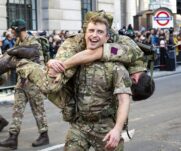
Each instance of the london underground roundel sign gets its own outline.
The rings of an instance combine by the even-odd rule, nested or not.
[[[155,11],[152,22],[153,22],[153,28],[168,28],[173,27],[173,17],[171,12],[165,9],[160,9],[162,8],[158,9],[159,10]]]

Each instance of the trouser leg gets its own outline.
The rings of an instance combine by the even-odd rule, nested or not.
[[[23,115],[28,99],[27,101],[26,95],[23,89],[15,88],[14,100],[15,100],[13,108],[12,121],[11,126],[10,124],[9,132],[12,134],[18,134],[20,131],[21,124],[22,124]]]
[[[47,74],[47,72],[44,66],[41,65],[33,62],[23,59],[18,63],[17,67],[17,71],[18,75],[22,78],[27,79],[37,86],[40,90],[41,91],[45,94],[51,93],[54,92],[58,92],[60,90],[61,86],[61,77],[60,80],[58,82],[54,82],[55,78],[50,78]]]
[[[35,89],[29,92],[29,101],[31,108],[33,114],[36,121],[36,123],[40,134],[41,133],[47,131],[48,131],[47,121],[44,105],[44,98],[45,98],[41,92],[40,93],[38,89]]]

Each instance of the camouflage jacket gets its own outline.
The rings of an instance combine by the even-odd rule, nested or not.
[[[100,116],[107,117],[111,115],[115,115],[117,103],[116,95],[113,94],[117,94],[124,93],[132,95],[131,94],[131,81],[129,75],[129,74],[125,68],[121,63],[115,62],[104,62],[98,61],[85,65],[81,65],[81,66],[78,70],[80,71],[76,74],[76,78],[74,79],[75,87],[75,99],[77,103],[78,112],[79,116],[82,116],[86,118],[92,118]]]
[[[112,44],[108,45],[108,48],[105,44],[104,54],[102,60],[107,62],[108,61],[119,62],[123,62],[128,68],[131,73],[146,70],[145,66],[142,60],[143,54],[143,53],[133,41],[129,38],[125,36],[123,38],[121,35],[119,39],[123,44],[126,40],[126,44],[121,46],[117,44]],[[65,40],[65,41],[58,50],[58,51],[55,58],[63,61],[72,56],[78,52],[83,50],[85,49],[85,45],[84,38],[83,34],[79,34],[77,35],[69,38]],[[52,100],[52,102],[63,102],[63,105],[61,104],[60,106],[66,106],[66,100],[70,100],[71,93],[68,94],[70,95],[66,95],[62,90],[66,90],[66,87],[72,87],[70,83],[66,84],[73,76],[75,74],[77,67],[75,67],[68,70],[67,70],[62,74],[60,74],[61,78],[60,82],[59,80],[60,85],[64,87],[61,91],[56,93],[52,93],[48,95],[49,100]],[[132,44],[129,43],[131,40]]]
[[[41,64],[44,64],[44,60],[42,48],[40,43],[38,42],[36,37],[34,36],[28,35],[27,33],[27,37],[22,41],[19,40],[19,38],[17,39],[14,47],[24,45],[36,44],[39,45],[40,51],[39,49],[40,55],[40,60]]]
[[[34,36],[29,35],[27,34],[26,38],[22,41],[19,40],[19,38],[17,39],[14,47],[24,45],[36,44],[40,46],[39,49],[40,47],[40,61],[42,65],[44,63],[43,54],[41,52],[41,45]],[[16,87],[21,88],[22,86],[21,80],[18,76],[18,81],[16,85]],[[25,87],[28,88],[32,88],[36,86],[31,83],[30,83]]]

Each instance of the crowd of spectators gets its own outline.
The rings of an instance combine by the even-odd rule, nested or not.
[[[140,42],[157,48],[159,49],[156,49],[159,56],[160,64],[165,64],[165,57],[167,50],[168,52],[171,47],[169,46],[177,46],[175,47],[177,59],[181,61],[181,30],[178,31],[174,31],[174,28],[164,29],[147,29],[143,27],[138,31],[134,30],[134,29],[130,23],[127,27],[125,26],[124,26],[117,32],[121,35],[126,35],[130,37],[136,42]],[[49,42],[50,47],[49,48],[49,52],[50,58],[54,58],[60,45],[64,42],[64,40],[70,36],[70,34],[68,30],[64,30],[58,31],[54,30],[53,32],[49,34],[45,31],[42,32],[32,31],[28,33],[31,34],[39,36],[43,36],[47,38]],[[8,49],[14,46],[15,42],[15,38],[14,40],[12,33],[11,35],[11,29],[8,29],[8,30],[4,32],[2,36],[0,36],[0,54],[2,54]]]
[[[47,35],[47,32],[45,31],[41,32],[35,31],[30,31],[27,33],[32,34],[36,36],[42,36],[48,39],[50,46],[49,50],[50,58],[54,58],[57,51],[59,47],[69,35],[70,35],[68,30],[63,30],[59,32],[54,30],[51,34]],[[13,47],[15,43],[15,38],[14,40],[13,36],[11,32],[11,29],[9,29],[3,33],[4,34],[0,36],[0,55],[2,54],[8,49]]]
[[[136,42],[144,43],[145,44],[150,45],[156,48],[156,52],[159,57],[159,61],[160,66],[164,65],[166,64],[166,60],[168,56],[168,51],[173,50],[175,50],[176,57],[177,61],[181,61],[181,29],[176,31],[175,29],[171,27],[168,29],[154,29],[154,28],[146,30],[146,28],[141,28],[140,31],[135,31],[130,23],[127,28],[124,25],[119,31],[118,30],[119,34],[126,35],[130,37]]]

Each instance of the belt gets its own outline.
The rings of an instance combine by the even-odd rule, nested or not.
[[[103,115],[100,113],[96,115],[95,114],[93,115],[94,114],[90,115],[88,112],[89,115],[81,115],[79,116],[81,120],[85,121],[86,122],[98,122],[99,120],[111,117],[111,118],[114,117],[109,114],[110,115],[104,115],[103,113]]]

